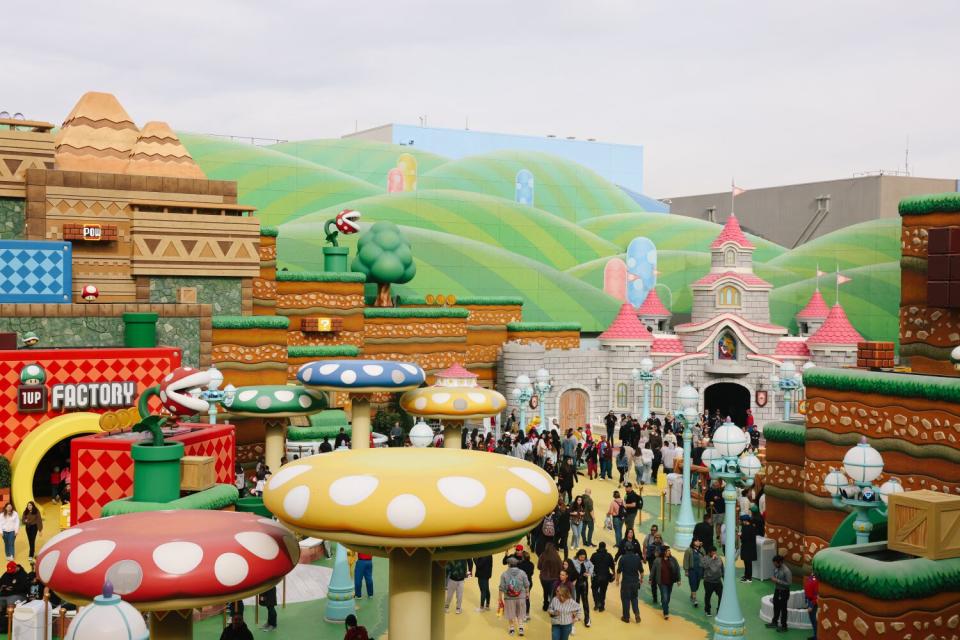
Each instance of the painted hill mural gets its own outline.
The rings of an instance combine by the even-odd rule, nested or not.
[[[621,301],[604,292],[604,269],[611,259],[631,260],[626,251],[635,237],[647,237],[655,244],[656,291],[677,316],[689,313],[691,304],[689,285],[709,269],[709,247],[721,226],[700,220],[643,211],[629,193],[582,165],[543,153],[502,151],[452,160],[411,147],[351,139],[311,140],[263,147],[183,133],[181,140],[209,178],[237,180],[242,202],[255,206],[262,223],[279,227],[280,268],[315,271],[322,269],[323,223],[346,207],[362,212],[362,225],[388,219],[401,227],[413,246],[418,276],[395,290],[403,295],[452,294],[460,298],[480,296],[523,296],[525,319],[531,321],[579,321],[584,331],[602,331],[616,314]],[[794,328],[793,317],[818,285],[830,303],[835,295],[835,270],[852,280],[839,288],[840,300],[865,338],[891,340],[898,334],[900,219],[866,222],[834,232],[791,251],[754,235],[756,273],[776,286],[771,295],[772,321]],[[355,248],[356,236],[348,236],[342,244]],[[817,278],[817,267],[828,274]]]

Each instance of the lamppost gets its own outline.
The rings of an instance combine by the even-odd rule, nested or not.
[[[862,437],[860,442],[846,453],[843,460],[843,468],[846,475],[832,467],[824,480],[824,488],[833,498],[834,505],[841,508],[852,507],[856,514],[853,526],[858,544],[868,543],[873,524],[869,517],[869,511],[876,509],[881,515],[886,515],[886,504],[889,496],[904,490],[898,479],[892,478],[878,488],[871,483],[882,473],[884,463],[881,455],[867,441],[866,437]]]
[[[534,385],[538,395],[540,418],[540,430],[541,432],[547,429],[545,413],[546,406],[545,399],[546,396],[552,388],[550,373],[546,368],[539,368],[535,375],[536,381]]]
[[[643,403],[642,420],[646,420],[650,416],[649,407],[649,402],[650,382],[661,377],[661,372],[653,370],[654,363],[650,358],[644,357],[639,364],[639,368],[634,368],[631,373],[633,380],[641,383],[643,387]]]
[[[684,425],[683,438],[683,486],[680,509],[676,524],[675,547],[680,550],[685,550],[692,543],[693,531],[696,523],[692,507],[691,490],[692,422],[697,419],[699,399],[699,392],[688,384],[679,389],[677,396],[680,406],[677,416],[682,420]]]
[[[512,396],[518,403],[520,411],[519,422],[520,420],[520,431],[526,432],[526,410],[527,404],[530,400],[533,394],[533,389],[530,378],[525,374],[521,374],[516,379],[515,384],[517,385],[512,391]]]
[[[791,394],[802,385],[802,375],[791,361],[785,361],[780,364],[779,371],[779,376],[775,373],[771,374],[770,380],[773,386],[780,389],[783,394],[784,415],[783,420],[786,421],[790,419],[791,413],[790,407],[791,403]]]
[[[724,587],[714,626],[714,640],[727,640],[732,636],[743,636],[745,632],[745,621],[741,610],[738,596],[735,564],[736,552],[736,534],[735,507],[737,503],[738,487],[748,487],[753,484],[754,478],[761,468],[761,463],[755,455],[749,452],[741,456],[748,442],[746,434],[728,419],[714,434],[713,443],[715,454],[710,457],[709,465],[711,478],[722,480],[724,484],[723,496],[725,505],[724,565]]]

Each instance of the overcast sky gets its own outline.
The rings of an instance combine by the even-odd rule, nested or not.
[[[7,12],[0,40],[0,109],[60,123],[83,91],[97,90],[115,93],[135,121],[166,120],[177,130],[289,139],[329,137],[389,122],[415,123],[425,113],[429,125],[484,130],[537,135],[577,136],[645,146],[646,193],[661,197],[729,189],[731,175],[745,188],[845,177],[859,171],[903,169],[907,136],[914,175],[960,178],[959,94],[958,0],[860,0],[746,1],[537,0],[225,1],[106,2],[45,2],[39,10]]]

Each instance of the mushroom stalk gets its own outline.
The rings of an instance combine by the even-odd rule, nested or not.
[[[193,609],[159,612],[150,612],[149,617],[150,640],[180,640],[193,638]]]
[[[394,549],[390,554],[389,592],[390,611],[388,633],[390,640],[423,640],[431,637],[431,557],[428,551],[420,549],[409,555],[404,549]]]
[[[286,424],[287,420],[284,418],[277,418],[271,419],[269,418],[265,420],[265,445],[264,454],[266,465],[272,470],[278,470],[281,465],[281,461],[285,454]]]
[[[445,610],[446,580],[445,563],[440,561],[435,561],[431,563],[432,567],[431,608],[430,614],[431,632],[431,638],[436,639],[441,639],[445,638]]]
[[[371,424],[370,415],[370,398],[369,394],[357,394],[352,397],[352,424],[351,449],[370,449]]]
[[[461,433],[463,426],[463,420],[449,420],[445,422],[443,434],[444,438],[444,448],[461,449]]]

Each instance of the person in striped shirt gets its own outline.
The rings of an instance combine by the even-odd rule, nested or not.
[[[567,640],[570,636],[575,622],[581,618],[582,607],[572,596],[570,589],[564,585],[560,585],[557,589],[554,597],[549,606],[548,612],[552,622],[551,640]]]

